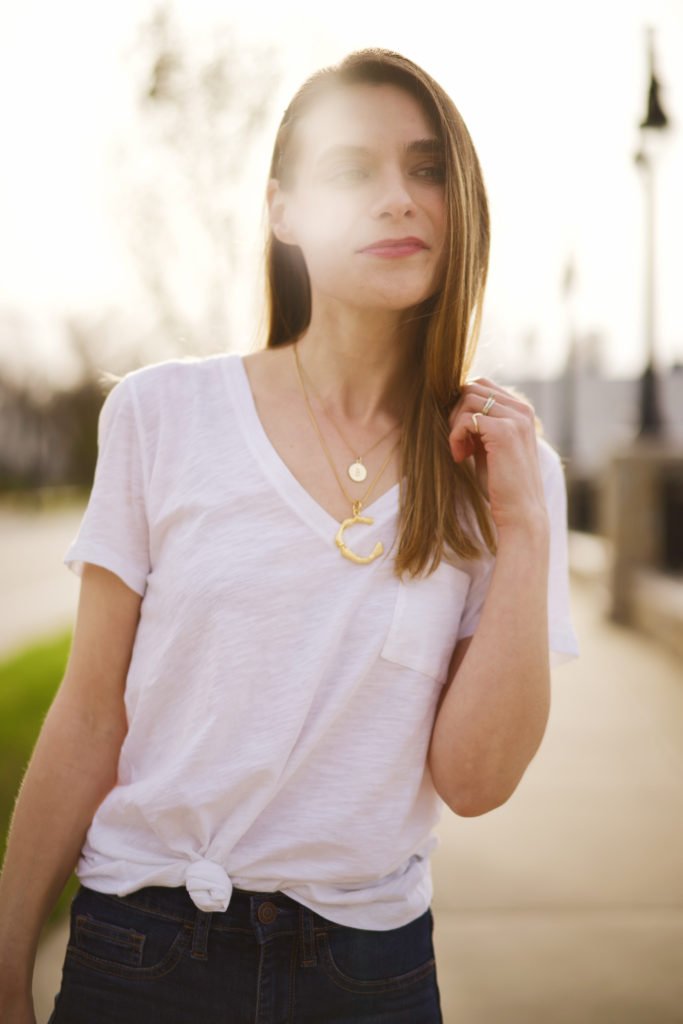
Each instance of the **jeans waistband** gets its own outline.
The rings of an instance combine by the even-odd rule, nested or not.
[[[343,927],[330,921],[281,892],[268,892],[237,889],[233,888],[229,905],[225,911],[214,911],[205,915],[197,908],[185,887],[149,886],[120,897],[116,896],[111,898],[156,916],[194,926],[198,915],[211,917],[211,929],[238,928],[252,929],[263,925],[277,930],[298,927],[305,922],[308,928],[323,929]]]

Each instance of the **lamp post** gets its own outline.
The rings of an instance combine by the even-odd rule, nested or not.
[[[647,33],[650,73],[646,115],[640,126],[641,144],[635,160],[642,173],[644,185],[645,264],[644,318],[647,360],[640,382],[640,423],[638,436],[642,438],[656,438],[662,435],[662,420],[659,407],[657,380],[655,364],[655,198],[653,153],[652,140],[668,127],[668,119],[662,107],[659,95],[659,83],[655,71],[653,30],[648,28]]]

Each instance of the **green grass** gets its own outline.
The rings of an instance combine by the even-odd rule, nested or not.
[[[40,642],[0,663],[0,828],[4,844],[16,796],[45,716],[51,704],[64,672],[71,641],[71,633],[67,632]],[[50,917],[50,923],[65,914],[78,883],[73,875]]]

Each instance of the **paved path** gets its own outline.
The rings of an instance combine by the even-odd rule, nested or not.
[[[441,844],[433,855],[435,942],[445,1024],[682,1024],[683,1013],[683,665],[641,637],[604,621],[605,600],[599,584],[573,579],[573,609],[582,649],[581,659],[554,672],[552,718],[542,746],[514,797],[502,808],[481,818],[461,819],[446,811],[439,829]],[[24,623],[15,607],[15,630],[63,622],[68,600],[74,608],[78,582],[58,563],[79,519],[73,512],[52,517],[43,536],[37,520],[21,525],[12,545],[13,595],[20,584],[30,600]],[[47,1022],[59,978],[65,942],[65,929],[59,929],[42,940],[35,983],[38,1024]],[[42,582],[36,570],[52,562],[65,590]],[[5,580],[6,532],[0,530],[0,556]]]
[[[509,804],[479,819],[461,819],[446,813],[440,827],[441,844],[433,856],[435,883],[435,943],[446,1024],[682,1024],[683,1015],[683,664],[636,634],[604,622],[604,597],[596,585],[573,579],[573,609],[583,657],[554,671],[552,717],[542,746]]]
[[[48,633],[73,623],[78,598],[79,584],[77,577],[64,566],[61,561],[66,549],[76,534],[84,506],[77,504],[67,504],[48,513],[1,506],[0,511],[0,657],[33,640],[36,634]]]

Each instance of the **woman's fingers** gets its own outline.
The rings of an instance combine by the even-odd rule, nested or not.
[[[464,410],[470,413],[483,413],[487,415],[503,415],[507,412],[514,410],[526,416],[533,416],[533,410],[527,402],[517,395],[486,379],[481,378],[464,386],[459,400],[451,411],[449,419],[452,428],[456,418],[460,412]]]
[[[522,423],[534,421],[533,409],[526,403],[491,381],[482,379],[465,386],[458,401],[449,415],[450,435],[450,446],[455,462],[463,461],[475,452],[476,437],[482,437],[486,431],[484,418],[503,419],[508,418]]]
[[[478,482],[489,500],[494,520],[498,526],[520,520],[538,504],[540,492],[534,410],[529,404],[489,380],[479,380],[465,386],[449,418],[451,428],[449,442],[454,461],[461,462],[474,455]]]

